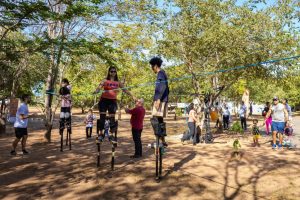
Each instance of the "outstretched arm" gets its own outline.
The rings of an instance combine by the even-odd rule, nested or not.
[[[136,100],[136,98],[130,91],[125,88],[124,89],[124,84],[120,82],[119,83],[121,89],[122,87],[122,91],[130,96],[135,100]]]
[[[94,92],[94,94],[100,93],[98,92],[103,88],[105,80],[104,82],[104,80],[102,81],[101,82],[98,86]]]

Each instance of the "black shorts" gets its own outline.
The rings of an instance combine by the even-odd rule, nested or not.
[[[61,107],[61,112],[67,113],[66,112],[70,113],[71,112],[71,108],[69,107]]]
[[[21,139],[23,136],[28,135],[27,128],[15,128],[15,132],[16,138]]]
[[[99,101],[98,106],[99,112],[104,112],[108,111],[109,114],[115,114],[117,110],[117,101],[113,99],[107,99],[103,98]]]

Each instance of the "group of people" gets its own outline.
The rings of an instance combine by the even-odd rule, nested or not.
[[[261,127],[265,125],[266,133],[268,136],[272,132],[272,149],[277,149],[275,148],[281,149],[283,145],[283,135],[292,136],[293,132],[292,123],[292,113],[291,108],[288,104],[288,100],[286,99],[282,99],[282,103],[280,103],[279,98],[274,96],[272,106],[270,102],[266,102],[266,105],[262,113],[262,115],[264,118],[263,124],[260,126],[258,126],[258,120],[256,119],[253,120],[252,132],[253,136],[253,146],[259,146],[259,143],[258,138],[259,140],[261,134],[259,130],[259,127]],[[277,143],[277,138],[279,138],[279,140]],[[271,131],[270,130],[270,125],[271,127]]]
[[[110,119],[110,126],[114,126],[115,122],[115,116],[117,109],[117,95],[120,90],[131,96],[136,103],[134,108],[130,109],[126,108],[125,112],[131,114],[132,135],[135,148],[135,152],[132,158],[138,158],[142,156],[142,143],[141,138],[143,127],[143,123],[145,115],[145,110],[143,106],[144,102],[142,98],[138,99],[129,91],[124,87],[123,83],[119,81],[116,67],[109,67],[107,77],[101,82],[93,94],[96,94],[102,91],[98,104],[98,108],[100,117],[98,126],[101,134],[97,135],[97,140],[103,141],[104,137],[103,132],[106,118]],[[266,125],[266,134],[270,135],[270,125],[272,130],[273,143],[272,148],[282,148],[282,137],[284,133],[291,134],[292,130],[291,124],[292,116],[291,108],[288,104],[288,100],[284,98],[280,104],[278,97],[273,97],[273,104],[267,102],[262,114],[264,118],[263,126]],[[166,72],[161,69],[162,61],[160,57],[154,57],[149,62],[153,71],[157,76],[153,100],[152,116],[156,118],[159,124],[163,124],[166,116],[169,92],[168,79]],[[30,95],[22,95],[21,102],[16,114],[16,120],[14,124],[16,138],[13,142],[12,146],[11,155],[16,155],[16,147],[20,140],[22,140],[22,150],[23,154],[27,154],[26,145],[28,134],[27,128],[29,115],[28,106],[31,100]],[[71,129],[71,110],[72,106],[71,91],[71,87],[67,79],[62,79],[61,86],[59,93],[61,99],[60,122],[60,133],[67,125],[67,129]],[[198,121],[196,110],[192,103],[189,108],[188,119],[187,121],[189,132],[182,137],[181,141],[183,142],[192,138],[195,146],[197,142],[196,125]],[[222,114],[223,122],[223,129],[229,129],[230,112],[227,105],[219,106],[217,102],[216,106],[217,112]],[[92,135],[93,122],[96,118],[91,108],[85,118],[86,130],[86,137],[90,138]],[[239,113],[242,129],[247,130],[247,108],[244,102],[241,102]],[[252,130],[254,146],[260,146],[258,141],[260,134],[258,119],[253,120]],[[166,130],[160,138],[164,146],[168,146],[165,140]],[[276,143],[277,137],[279,133],[279,144]],[[108,138],[114,143],[114,137]],[[221,122],[217,119],[216,127]]]
[[[131,96],[136,103],[134,108],[130,109],[126,108],[125,111],[131,115],[132,136],[135,144],[135,154],[130,157],[134,158],[138,158],[142,156],[142,145],[141,136],[143,128],[143,123],[145,114],[145,110],[143,106],[144,102],[142,98],[138,99],[129,91],[124,87],[123,83],[119,81],[116,67],[111,66],[108,70],[107,76],[99,85],[93,94],[96,94],[102,91],[100,99],[98,103],[98,108],[100,117],[98,126],[101,134],[97,135],[97,140],[103,140],[105,136],[104,136],[103,132],[106,118],[108,117],[110,121],[110,126],[114,126],[115,124],[115,115],[118,108],[117,105],[117,95],[120,90]],[[149,63],[153,71],[157,76],[153,100],[152,116],[156,118],[160,124],[164,123],[164,117],[166,117],[169,92],[168,79],[166,72],[161,68],[163,60],[158,57],[153,57]],[[22,138],[22,148],[23,154],[29,154],[25,147],[28,134],[27,129],[29,115],[28,106],[31,99],[29,95],[23,95],[21,98],[21,104],[18,109],[16,115],[16,122],[14,123],[16,139],[14,141],[12,145],[11,155],[16,155],[16,148],[18,143]],[[67,79],[62,79],[61,86],[59,93],[61,99],[60,122],[60,132],[66,127],[71,129],[71,110],[72,106],[71,91],[71,87]],[[85,119],[86,129],[86,137],[90,138],[92,135],[93,122],[96,118],[92,109],[90,109]],[[165,130],[163,135],[160,138],[164,146],[168,146],[165,140],[166,132]],[[110,140],[115,143],[115,138],[111,137]],[[110,131],[114,130],[110,127]]]

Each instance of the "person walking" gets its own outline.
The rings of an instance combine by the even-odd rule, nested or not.
[[[15,134],[16,137],[12,144],[12,149],[10,153],[12,155],[16,155],[16,148],[20,140],[22,139],[21,143],[22,147],[22,151],[24,155],[28,154],[28,152],[26,149],[26,144],[28,136],[28,130],[27,130],[29,114],[28,106],[29,102],[30,104],[31,98],[28,94],[24,94],[26,95],[22,95],[21,99],[21,103],[18,109],[17,110],[16,116],[16,120],[14,124]]]
[[[271,127],[272,131],[273,143],[272,148],[275,149],[276,149],[277,143],[276,145],[277,132],[279,135],[279,140],[278,149],[281,149],[282,147],[283,136],[285,125],[288,120],[288,113],[284,105],[280,103],[278,97],[274,97],[273,100],[273,104],[271,108],[268,112],[266,116],[267,119],[271,114],[272,116],[272,123]]]

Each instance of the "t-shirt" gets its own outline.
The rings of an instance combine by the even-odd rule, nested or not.
[[[241,117],[245,117],[246,112],[246,108],[247,109],[245,105],[242,105],[239,111],[240,118]]]
[[[119,87],[119,83],[118,81],[114,81],[106,80],[103,85],[103,89],[106,90],[102,93],[101,98],[110,99],[116,100],[117,98],[118,91]]]
[[[130,123],[131,123],[133,129],[137,129],[139,130],[143,129],[143,123],[145,114],[145,110],[142,106],[138,106],[128,111],[132,116],[131,117]]]
[[[230,116],[230,111],[228,109],[224,109],[222,114],[224,115],[222,116]]]
[[[292,115],[291,107],[287,104],[285,104],[285,107],[288,113],[288,116],[291,117]]]
[[[61,107],[64,108],[68,108],[72,106],[71,91],[71,86],[69,85],[64,87],[63,87],[59,90],[64,91],[61,94]]]
[[[259,128],[257,126],[253,126],[252,129],[252,134],[255,135],[259,135],[260,133]]]
[[[277,105],[273,105],[271,109],[272,111],[272,121],[275,122],[285,122],[285,118],[284,113],[285,106],[283,104],[279,103]]]
[[[16,120],[14,124],[14,127],[17,128],[27,128],[28,124],[28,118],[24,119],[21,119],[20,116],[21,114],[27,116],[28,116],[29,112],[27,104],[23,103],[22,103],[18,109],[16,115]]]
[[[159,99],[162,101],[160,102],[168,102],[169,89],[168,84],[168,78],[164,70],[160,70],[157,75],[156,85],[155,89],[154,100],[155,101]]]
[[[195,122],[195,121],[192,116],[193,114],[196,118],[195,114],[195,110],[192,109],[191,111],[190,109],[188,122]]]
[[[92,114],[93,115],[87,115],[86,118],[86,127],[93,127],[93,122],[96,118],[96,116]]]

